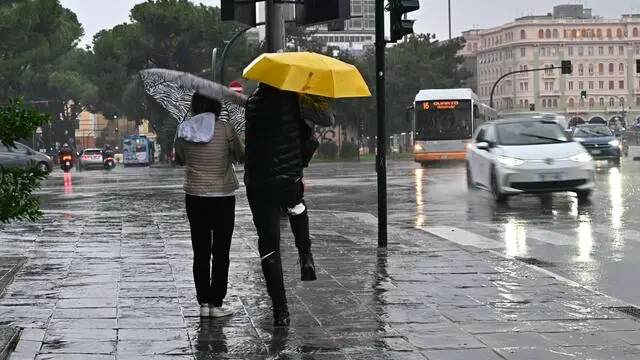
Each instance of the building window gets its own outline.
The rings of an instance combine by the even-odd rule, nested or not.
[[[612,35],[612,31],[610,28],[608,30],[607,28],[606,35],[609,39],[610,38],[614,35]]]
[[[598,55],[604,55],[604,48],[603,46],[599,46],[598,49]]]
[[[599,100],[599,105],[602,107],[606,106],[605,105],[605,100],[602,96]]]
[[[635,37],[639,37],[639,32],[638,28],[636,28],[634,27],[632,31],[632,36]]]
[[[624,46],[619,46],[618,48],[618,52],[620,56],[623,56],[625,52],[625,50]]]
[[[623,33],[622,29],[617,29],[616,34],[616,35],[618,38],[622,38],[623,37]]]
[[[619,89],[624,89],[624,80],[620,80],[619,83]]]
[[[528,108],[529,107],[529,103],[528,99],[525,99],[524,102],[525,108]]]
[[[526,48],[520,48],[520,56],[522,57],[526,57]]]
[[[614,46],[609,46],[608,49],[608,55],[614,55]]]
[[[581,45],[579,48],[578,46],[578,56],[584,56],[584,49]]]
[[[604,89],[604,81],[599,81],[598,84],[598,88],[600,89]]]
[[[571,32],[571,38],[573,39],[577,38],[578,33],[576,29],[572,29]]]
[[[579,91],[580,90],[584,90],[584,82],[580,81],[578,84]]]
[[[554,29],[553,32],[553,38],[555,39],[559,38],[559,33],[557,29]]]
[[[568,56],[573,56],[574,54],[574,49],[573,47],[569,47],[568,50]]]
[[[538,33],[538,37],[539,39],[543,39],[544,37],[544,30],[542,29],[540,29]]]
[[[520,30],[520,39],[526,39],[526,31],[523,29],[524,30]]]
[[[591,46],[589,46],[588,49],[588,54],[589,56],[593,56],[594,54],[594,48]]]
[[[520,100],[519,101],[520,108],[524,108],[524,104],[522,99]]]
[[[553,99],[553,107],[556,108],[558,107],[558,101],[557,99]]]
[[[547,101],[546,99],[542,99],[542,107],[545,108],[547,107]]]
[[[586,38],[588,37],[588,33],[586,29],[582,29],[581,32],[581,36],[582,38]]]
[[[545,47],[540,47],[539,50],[539,54],[541,57],[545,57],[547,52]]]
[[[594,75],[594,66],[593,64],[589,64],[588,67],[589,76],[590,75]]]
[[[568,84],[568,88],[569,90],[573,90],[574,86],[574,85],[573,81],[569,81]]]
[[[599,63],[598,66],[598,71],[599,75],[604,75],[604,65],[603,63]]]
[[[601,29],[597,29],[597,32],[596,30],[597,37],[601,38],[602,36],[602,31]]]
[[[612,96],[609,100],[609,106],[611,107],[615,106],[615,100]]]
[[[578,70],[579,76],[584,76],[584,66],[583,64],[579,64],[578,66]]]
[[[619,71],[620,73],[624,73],[624,63],[619,63]]]
[[[589,81],[588,84],[588,88],[591,90],[595,89],[594,88],[594,83],[593,81]]]
[[[640,97],[637,97],[636,100],[636,106],[640,106]]]
[[[551,37],[551,30],[549,29],[548,28],[545,32],[545,38],[550,39]]]
[[[609,81],[609,90],[613,90],[615,89],[615,85],[614,87],[615,84],[614,81]]]
[[[609,63],[609,73],[612,74],[614,73],[614,65],[613,63]]]
[[[589,107],[591,107],[591,108],[595,106],[595,100],[592,96],[589,100]]]
[[[568,102],[568,106],[570,107],[574,107],[575,106],[575,102],[573,98],[569,98]]]

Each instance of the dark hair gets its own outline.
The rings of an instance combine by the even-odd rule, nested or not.
[[[192,97],[191,108],[192,115],[196,115],[209,112],[214,113],[219,118],[222,106],[220,101],[210,98],[198,93],[194,93]]]

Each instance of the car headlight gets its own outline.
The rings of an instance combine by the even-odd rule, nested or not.
[[[609,141],[609,145],[613,146],[614,147],[618,147],[620,144],[619,140],[616,139],[616,140]]]
[[[497,159],[500,164],[507,166],[517,166],[522,164],[526,161],[520,159],[504,156],[498,156]]]
[[[593,160],[590,154],[586,152],[582,152],[580,153],[575,155],[569,158],[569,160],[576,162],[588,162]]]
[[[414,147],[414,151],[421,151],[425,149],[419,144],[415,144]]]

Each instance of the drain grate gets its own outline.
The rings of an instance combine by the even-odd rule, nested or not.
[[[531,265],[542,267],[554,267],[555,265],[553,263],[535,258],[531,257],[515,257],[515,259],[525,263]]]
[[[607,307],[607,309],[609,309],[617,311],[638,319],[640,319],[640,308],[633,306],[620,306],[618,307]]]

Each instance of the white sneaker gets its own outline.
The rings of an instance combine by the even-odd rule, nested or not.
[[[231,315],[234,313],[233,309],[227,306],[221,305],[223,306],[217,307],[211,307],[210,310],[210,316],[213,317],[223,317]]]
[[[200,306],[200,316],[203,317],[209,317],[211,316],[211,312],[210,309],[211,309],[208,304],[204,304]]]

